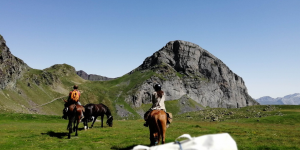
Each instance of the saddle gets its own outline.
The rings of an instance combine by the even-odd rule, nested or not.
[[[168,112],[166,112],[167,116],[167,123],[170,124],[172,122],[173,118],[172,113]],[[144,120],[147,121],[151,113],[151,111],[154,111],[152,110],[148,110],[144,115]]]

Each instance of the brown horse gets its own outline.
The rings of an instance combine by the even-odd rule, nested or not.
[[[84,107],[80,105],[76,104],[72,104],[68,106],[68,108],[67,115],[69,120],[68,127],[69,132],[68,136],[69,140],[71,137],[71,133],[76,131],[75,136],[78,136],[77,130],[78,132],[78,126],[82,116],[83,115]],[[72,122],[74,126],[73,127],[73,131],[72,128]]]
[[[103,127],[103,123],[104,115],[108,116],[107,117],[107,119],[106,124],[111,127],[113,126],[113,117],[109,108],[105,105],[101,103],[99,104],[88,104],[83,107],[85,107],[85,111],[84,116],[86,117],[82,120],[83,122],[85,127],[83,128],[88,129],[88,121],[92,120],[93,121],[91,127],[92,128],[98,116],[101,116],[101,127]]]
[[[150,134],[150,146],[159,144],[160,140],[161,139],[162,139],[161,143],[164,144],[165,142],[165,135],[167,127],[167,114],[163,111],[165,110],[154,110],[150,112],[150,115],[148,119]]]

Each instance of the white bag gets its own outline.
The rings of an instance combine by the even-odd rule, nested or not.
[[[227,133],[222,133],[218,134],[210,134],[192,138],[189,134],[184,134],[180,136],[173,142],[165,144],[149,147],[141,145],[138,145],[133,148],[133,150],[238,150],[237,147],[236,143],[232,137]],[[176,140],[180,138],[187,138],[187,140],[179,141]]]

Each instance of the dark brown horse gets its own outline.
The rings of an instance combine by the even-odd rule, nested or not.
[[[150,146],[159,144],[160,140],[162,140],[161,143],[164,144],[165,142],[165,135],[167,127],[167,114],[163,111],[165,110],[154,110],[150,112],[150,115],[148,119],[150,134]]]
[[[103,123],[104,115],[108,116],[107,117],[107,119],[106,124],[111,127],[113,126],[113,115],[112,117],[111,112],[107,106],[101,103],[99,104],[88,104],[84,106],[85,108],[85,112],[84,114],[85,118],[83,120],[85,130],[86,129],[88,129],[88,123],[91,119],[93,121],[91,127],[92,128],[98,116],[101,116],[101,127],[103,127]]]
[[[78,136],[77,130],[78,132],[78,126],[82,116],[83,115],[84,107],[80,105],[76,104],[72,104],[68,106],[68,108],[67,115],[69,120],[68,127],[69,132],[68,136],[69,140],[71,137],[71,133],[76,131],[75,136]],[[73,131],[72,128],[72,122],[74,126],[73,127]]]

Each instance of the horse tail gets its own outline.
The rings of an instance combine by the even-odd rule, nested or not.
[[[75,118],[75,120],[77,120],[76,115],[77,117],[77,108],[75,104],[73,111],[73,114]]]
[[[161,122],[158,116],[156,116],[155,119],[155,123],[157,130],[158,135],[157,136],[157,140],[161,139],[159,138],[163,136],[162,135],[161,132],[162,134]],[[160,142],[159,140],[158,143]]]

